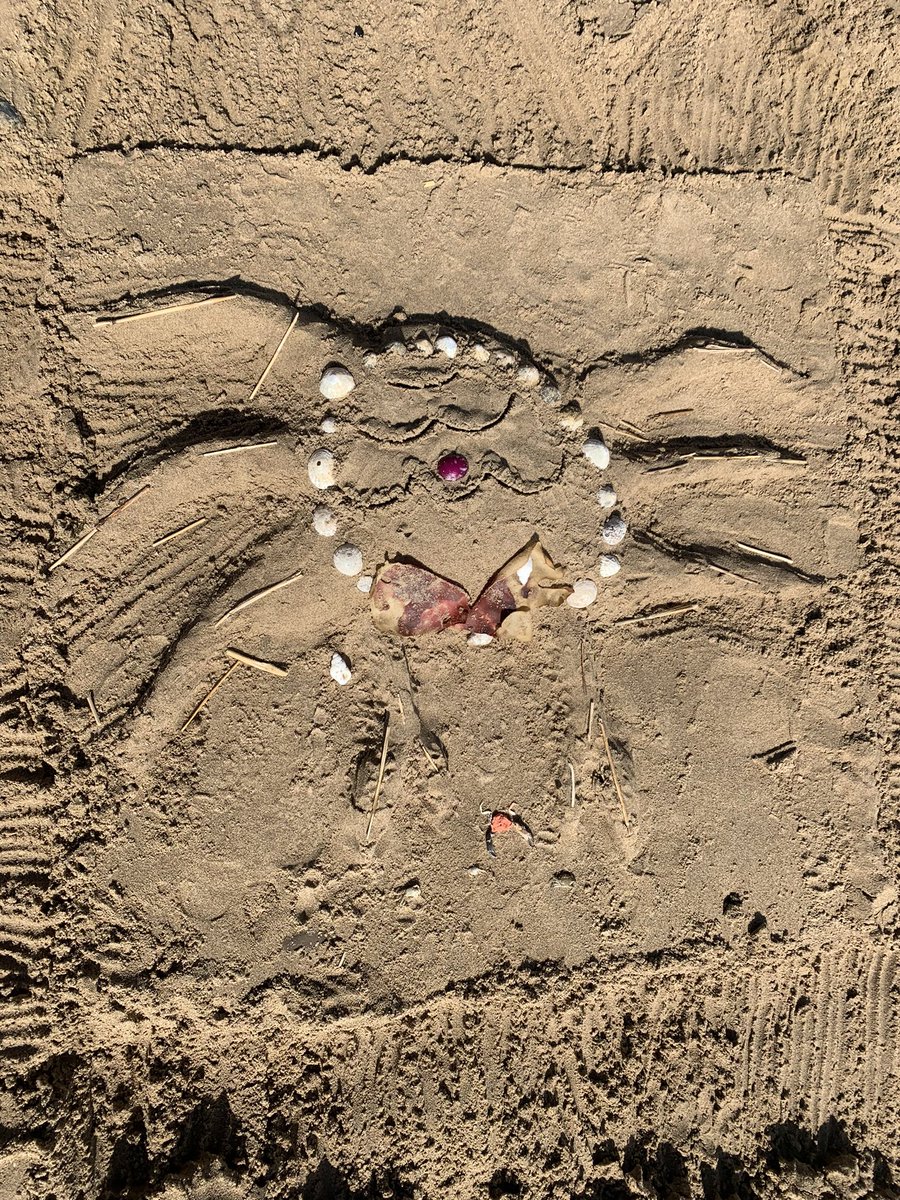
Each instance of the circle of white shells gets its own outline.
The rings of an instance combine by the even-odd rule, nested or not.
[[[351,373],[343,366],[334,364],[324,370],[320,379],[319,388],[320,392],[327,400],[339,400],[344,398],[355,388],[355,381]]]

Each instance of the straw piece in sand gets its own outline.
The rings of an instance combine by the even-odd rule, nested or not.
[[[92,717],[95,723],[99,728],[102,725],[95,702],[93,691],[89,691],[87,695],[87,703]]]
[[[249,595],[240,601],[217,620],[214,627],[218,627],[234,615],[261,600],[272,593],[293,583],[302,577],[303,571],[298,571],[282,580],[267,586]]]
[[[296,310],[292,320],[286,331],[282,337],[275,350],[253,389],[248,399],[252,401],[257,395],[279,356],[289,336],[299,319],[300,314],[299,310]]]
[[[246,451],[273,447],[279,444],[277,440],[264,441],[266,442],[244,444],[220,449],[202,452],[202,456],[208,457],[228,455]]]
[[[172,541],[203,525],[208,521],[208,517],[201,517],[153,541],[153,547],[160,547]]]
[[[791,557],[757,547],[751,544],[736,542],[737,548],[745,552],[770,561],[787,565],[793,565],[793,560]]]
[[[95,319],[95,325],[115,325],[149,319],[177,312],[223,302],[237,298],[235,294],[227,294],[225,295],[218,295],[199,300],[183,302],[141,312],[116,316],[102,316]]]
[[[227,669],[214,685],[210,689],[181,727],[181,732],[185,731],[209,701],[215,693],[226,681],[233,672],[237,670],[240,664],[234,661]]]
[[[94,537],[98,530],[99,526],[95,526],[74,543],[69,549],[49,566],[48,570],[51,572],[66,562]]]
[[[598,721],[602,736],[606,755],[609,766],[614,787],[621,809],[623,822],[627,828],[629,823],[627,811],[615,768],[610,746],[604,723],[599,717]]]
[[[226,656],[238,663],[249,666],[274,676],[282,677],[287,676],[288,670],[270,661],[257,658],[230,647],[226,652]]]
[[[369,815],[365,839],[367,845],[370,840],[372,827],[382,786],[385,770],[389,740],[390,718],[389,711],[385,710],[385,724],[379,769],[375,791]]]
[[[676,605],[652,611],[648,613],[620,619],[614,622],[615,625],[624,625],[646,621],[663,619],[667,617],[697,610],[700,605],[695,604]]]

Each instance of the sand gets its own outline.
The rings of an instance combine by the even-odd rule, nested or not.
[[[892,13],[863,6],[496,0],[492,3],[123,5],[25,3],[7,13],[0,84],[4,437],[0,458],[2,726],[0,1199],[5,1200],[290,1200],[698,1197],[708,1200],[896,1195],[900,1110],[896,759],[896,451],[898,190]],[[480,647],[458,626],[403,638],[374,618],[368,584],[388,562],[414,562],[475,598],[534,536],[568,584],[590,579],[598,596],[587,608],[545,605]],[[326,399],[321,375],[337,365],[352,375],[352,391]],[[435,469],[448,452],[466,457],[469,474],[448,486]],[[309,461],[332,455],[334,486],[314,487]],[[358,547],[360,575],[335,570],[335,550]],[[333,537],[313,528],[316,505],[333,510]],[[609,447],[608,467],[582,453],[589,437]],[[610,516],[628,530],[614,546],[602,540]]]

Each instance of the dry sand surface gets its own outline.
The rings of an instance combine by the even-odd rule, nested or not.
[[[897,554],[898,205],[896,6],[802,1],[448,0],[212,0],[208,3],[21,0],[0,20],[0,162],[3,438],[0,447],[0,812],[0,1200],[627,1200],[897,1197],[900,1186],[900,995],[895,722]]]

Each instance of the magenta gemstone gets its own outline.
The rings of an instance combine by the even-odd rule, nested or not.
[[[440,458],[437,465],[437,473],[444,482],[453,483],[460,481],[468,474],[469,468],[468,460],[461,454],[453,452],[445,455]]]

